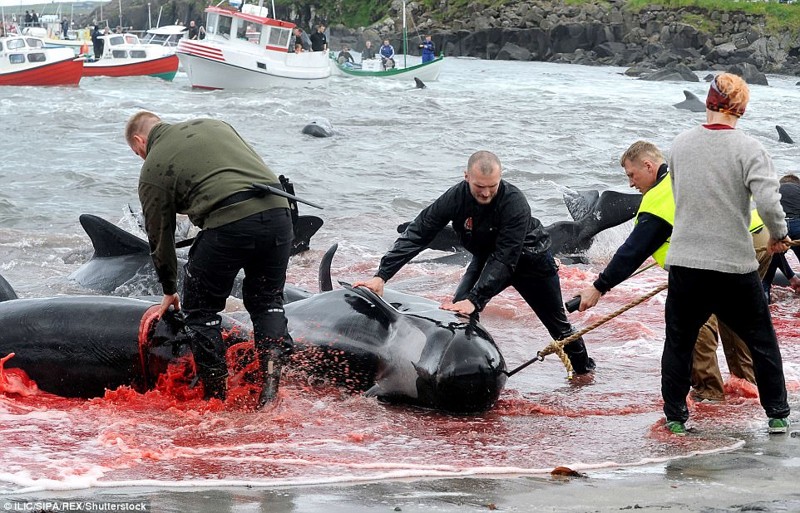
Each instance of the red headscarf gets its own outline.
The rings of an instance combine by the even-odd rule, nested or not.
[[[710,110],[732,115],[740,118],[745,112],[745,106],[739,106],[736,107],[732,106],[729,96],[721,91],[717,83],[717,76],[711,82],[710,87],[706,101],[706,107]]]

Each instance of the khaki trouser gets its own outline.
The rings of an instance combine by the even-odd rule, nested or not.
[[[700,330],[696,343],[693,357],[692,382],[695,397],[699,399],[724,400],[723,379],[719,369],[716,351],[718,346],[717,334],[720,338],[730,374],[755,384],[752,360],[749,350],[741,338],[712,315]],[[756,256],[759,263],[758,273],[760,278],[764,277],[771,261],[771,256],[765,249],[769,239],[769,231],[764,227],[759,233],[753,234],[753,243],[756,250]]]

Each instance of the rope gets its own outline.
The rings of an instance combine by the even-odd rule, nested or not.
[[[569,336],[563,339],[553,341],[542,350],[537,353],[536,357],[505,374],[509,377],[537,361],[542,361],[544,357],[550,354],[555,354],[560,358],[566,369],[568,374],[568,380],[572,377],[574,370],[568,357],[562,348],[566,345],[577,340],[586,334],[632,308],[648,300],[667,288],[669,284],[665,283],[650,292],[632,301],[615,311],[602,317],[592,324]]]

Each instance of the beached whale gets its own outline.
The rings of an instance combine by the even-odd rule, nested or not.
[[[641,202],[642,194],[629,194],[612,191],[604,191],[601,195],[596,189],[580,193],[570,192],[564,194],[565,204],[574,221],[558,221],[545,227],[551,239],[551,252],[566,263],[580,263],[585,261],[583,254],[590,248],[595,236],[602,231],[626,222],[634,217]],[[449,225],[441,231],[427,247],[430,249],[453,253],[426,261],[465,265],[472,259],[461,243],[459,234]],[[403,233],[410,223],[403,223],[397,227],[398,233]]]
[[[322,138],[331,137],[334,133],[332,125],[327,119],[322,118],[318,118],[305,125],[301,131],[304,134],[310,135],[314,137]]]
[[[705,112],[706,110],[705,102],[701,100],[694,94],[688,90],[684,90],[685,99],[682,101],[673,105],[676,109],[688,110],[694,112]]]
[[[70,279],[87,289],[107,294],[132,295],[141,296],[161,294],[161,288],[157,280],[151,257],[148,242],[99,217],[89,214],[82,214],[79,219],[81,224],[92,242],[94,253],[90,259],[69,275]],[[300,215],[294,226],[295,237],[292,248],[293,255],[308,249],[310,239],[324,223],[319,217]],[[291,301],[307,297],[311,294],[297,287],[287,286],[285,290],[286,301]],[[238,277],[231,294],[237,297],[241,297],[242,280]],[[179,291],[182,287],[184,260],[179,257]]]
[[[324,292],[286,306],[286,315],[297,347],[290,363],[311,375],[324,377],[353,391],[364,391],[383,400],[411,404],[457,413],[475,413],[491,408],[506,383],[505,362],[492,338],[478,322],[439,309],[438,303],[389,290],[383,300],[365,289],[346,288]],[[125,384],[141,392],[151,388],[170,362],[188,351],[180,330],[157,330],[153,316],[156,303],[146,300],[108,296],[69,296],[35,299],[16,299],[13,290],[0,297],[0,359],[15,354],[4,362],[4,368],[22,368],[43,391],[66,397],[96,397]],[[246,341],[250,336],[249,326],[233,317],[222,313],[222,329],[230,336],[225,340],[230,345]],[[332,248],[321,266],[320,276],[329,283]],[[154,341],[156,331],[161,338]]]

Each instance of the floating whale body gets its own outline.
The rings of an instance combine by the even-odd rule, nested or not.
[[[332,125],[327,119],[320,118],[311,121],[309,124],[305,125],[301,131],[304,134],[319,138],[324,138],[331,137],[334,133]]]

